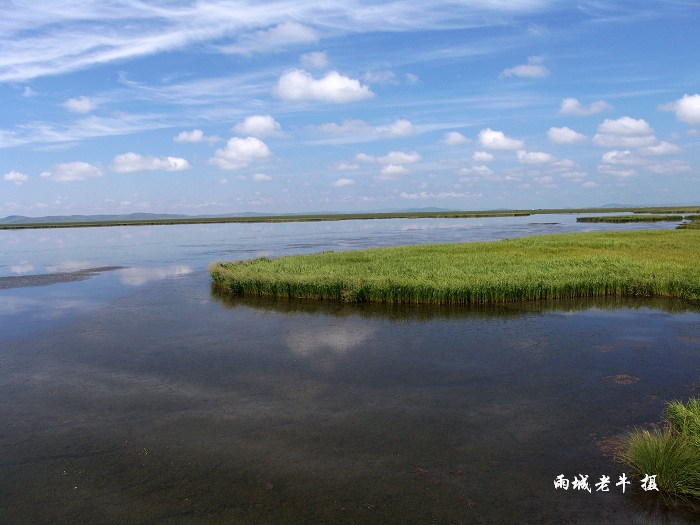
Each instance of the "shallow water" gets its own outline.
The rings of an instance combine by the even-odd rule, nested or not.
[[[91,267],[124,265],[130,268],[103,272],[84,280],[0,291],[0,481],[0,523],[698,523],[700,515],[684,510],[666,512],[636,487],[624,494],[614,484],[625,469],[612,458],[616,438],[633,426],[658,422],[666,400],[697,395],[700,363],[700,306],[676,300],[588,300],[517,304],[468,308],[338,304],[226,297],[212,292],[201,254],[217,248],[204,238],[200,246],[176,258],[163,239],[161,256],[153,246],[116,256],[83,247]],[[588,475],[593,492],[555,490],[553,481],[558,476]],[[298,238],[270,242],[279,252],[294,251],[319,233],[311,230]],[[593,485],[605,474],[613,483],[609,492],[596,492]],[[337,246],[339,234],[317,241],[315,246]],[[178,266],[190,266],[190,271],[163,271]],[[367,237],[393,238],[375,231]],[[208,253],[207,262],[226,255]]]

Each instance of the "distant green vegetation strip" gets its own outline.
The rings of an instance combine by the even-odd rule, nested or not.
[[[237,294],[358,302],[367,301],[395,303],[473,304],[538,299],[614,295],[647,296],[656,295],[700,300],[700,230],[654,230],[617,232],[562,234],[529,237],[495,242],[423,245],[291,256],[270,260],[265,258],[248,261],[212,263],[209,268],[215,287]]]
[[[640,213],[700,213],[700,207],[668,208],[642,207],[621,207],[619,208],[596,208],[517,210],[409,212],[377,213],[340,213],[297,215],[281,215],[230,217],[195,217],[139,220],[115,220],[93,221],[13,223],[0,224],[0,230],[19,229],[100,227],[124,226],[171,225],[229,223],[265,223],[330,221],[382,219],[461,218],[476,218],[526,216],[537,214],[566,214],[627,212]]]
[[[649,222],[680,222],[685,219],[683,215],[651,215],[633,214],[631,215],[601,216],[583,217],[578,217],[576,222],[587,223],[626,223]]]

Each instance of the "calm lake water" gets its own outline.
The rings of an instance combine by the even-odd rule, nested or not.
[[[205,265],[215,260],[418,243],[488,240],[542,233],[676,227],[672,224],[636,225],[579,224],[568,214],[511,218],[351,221],[331,223],[162,226],[16,231],[0,232],[0,523],[168,523],[530,523],[700,523],[700,513],[686,508],[670,511],[634,484],[624,494],[615,484],[626,469],[613,459],[616,439],[630,428],[658,423],[666,401],[700,394],[700,305],[668,300],[578,300],[466,308],[340,304],[227,297],[212,292]],[[593,492],[554,489],[554,479],[561,474],[570,479],[587,474]],[[606,474],[612,480],[609,492],[595,491],[595,484]]]

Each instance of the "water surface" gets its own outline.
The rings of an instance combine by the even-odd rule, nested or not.
[[[212,293],[205,265],[214,259],[332,249],[397,243],[412,232],[422,241],[474,236],[514,236],[515,230],[545,233],[546,227],[515,220],[483,229],[469,226],[439,228],[440,221],[408,221],[400,228],[377,220],[363,233],[336,222],[327,236],[312,223],[298,234],[279,232],[270,240],[247,224],[236,238],[223,224],[210,235],[185,231],[188,227],[159,227],[155,242],[118,249],[98,243],[117,231],[72,238],[69,251],[88,268],[124,266],[77,280],[0,291],[0,522],[17,523],[683,523],[700,523],[699,515],[683,510],[664,515],[653,499],[612,487],[608,493],[555,490],[555,476],[589,475],[591,485],[607,474],[614,482],[625,469],[612,458],[617,438],[632,426],[658,423],[665,401],[699,394],[700,306],[676,300],[588,300],[464,307],[361,305],[229,297]],[[21,275],[50,275],[49,263],[62,264],[55,248],[42,251],[26,239],[24,253],[5,252],[35,267]],[[400,231],[424,223],[426,229]],[[138,238],[140,228],[127,229]]]

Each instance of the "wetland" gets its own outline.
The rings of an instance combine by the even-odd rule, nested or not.
[[[700,310],[696,302],[675,298],[601,297],[484,305],[415,305],[325,302],[263,297],[235,297],[212,288],[206,265],[216,259],[241,259],[408,244],[501,239],[548,233],[653,229],[660,224],[580,224],[571,216],[546,216],[547,225],[538,217],[399,220],[297,224],[153,226],[2,232],[3,257],[0,278],[42,276],[37,285],[0,287],[0,396],[0,522],[18,523],[544,523],[698,523],[700,516],[690,507],[671,509],[639,490],[598,492],[556,490],[553,483],[557,475],[617,478],[627,468],[613,457],[626,430],[658,423],[667,401],[697,396],[700,361]],[[62,274],[83,271],[74,281]]]

